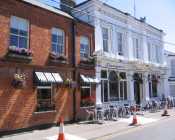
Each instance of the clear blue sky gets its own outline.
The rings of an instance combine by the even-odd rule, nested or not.
[[[165,40],[165,41],[174,43],[175,44],[175,0],[135,0],[136,2],[136,16],[137,18],[146,16],[147,20],[147,24],[148,23],[158,28],[162,29],[166,33]],[[101,0],[123,11],[131,13],[133,16],[134,11],[133,10],[134,4],[134,0]],[[39,0],[46,3],[52,5],[56,6],[56,3],[52,2],[50,1],[52,0]],[[172,45],[165,44],[165,46],[169,49],[173,50],[175,53],[175,45]],[[76,0],[78,4],[79,3],[84,1],[86,0]],[[58,1],[60,0],[55,0]]]

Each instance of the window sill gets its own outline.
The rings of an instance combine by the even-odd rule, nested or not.
[[[95,106],[83,106],[85,107],[81,106],[83,107],[80,106],[80,109],[84,109],[95,108]]]
[[[50,113],[54,113],[58,111],[54,110],[51,110],[49,111],[45,111],[35,112],[32,114],[41,114]]]
[[[28,56],[26,55],[20,54],[9,52],[6,54],[6,59],[13,61],[27,62],[33,61],[32,60],[32,56]]]
[[[64,55],[63,54],[57,55],[51,52],[50,53],[50,54],[49,58],[51,62],[56,63],[61,63],[66,64],[67,62],[67,57]]]
[[[67,60],[54,59],[50,59],[51,64],[52,63],[55,63],[68,64]]]
[[[80,58],[80,65],[94,65],[95,63],[95,59],[92,57],[86,57],[88,58],[84,57],[82,58]]]

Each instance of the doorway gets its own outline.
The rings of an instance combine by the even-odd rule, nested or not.
[[[136,104],[140,104],[141,103],[142,93],[142,85],[143,81],[142,78],[142,74],[139,73],[135,73],[133,76],[134,82],[134,97]]]
[[[134,84],[134,96],[136,104],[140,104],[140,97],[141,99],[140,94],[141,94],[140,89],[140,83],[137,81],[135,81]]]

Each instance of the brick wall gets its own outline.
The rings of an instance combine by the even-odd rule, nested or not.
[[[29,33],[30,31],[29,40],[29,46],[33,53],[33,58],[31,64],[32,65],[39,65],[43,66],[47,64],[48,64],[48,58],[51,47],[51,30],[53,27],[57,27],[62,29],[65,33],[65,41],[66,57],[68,58],[69,64],[71,64],[72,56],[72,20],[59,15],[37,7],[32,6],[32,5],[17,1],[18,0],[8,0],[4,1],[1,1],[0,16],[0,25],[1,29],[0,36],[0,54],[1,60],[7,52],[7,51],[9,44],[9,34],[10,18],[11,16],[15,16],[23,18],[29,21]]]
[[[0,2],[0,58],[0,114],[0,132],[5,131],[15,130],[16,129],[25,128],[37,125],[57,122],[60,115],[64,116],[65,121],[69,121],[73,119],[73,98],[72,89],[59,86],[55,90],[54,98],[56,105],[56,112],[44,113],[35,113],[37,102],[37,96],[36,87],[33,83],[33,72],[37,70],[37,71],[41,71],[56,72],[60,73],[62,77],[67,78],[72,78],[73,72],[75,69],[72,64],[73,40],[72,26],[73,20],[67,18],[48,11],[17,0],[6,0]],[[6,60],[6,55],[8,51],[9,43],[9,37],[10,19],[11,15],[23,18],[28,20],[30,24],[29,31],[30,32],[29,39],[29,46],[33,53],[33,57],[31,63],[26,63]],[[66,56],[68,60],[66,64],[54,63],[55,64],[50,63],[48,58],[51,47],[51,27],[57,27],[63,29],[65,32],[65,40]],[[80,57],[79,53],[80,47],[80,43],[79,39],[81,35],[85,35],[89,37],[91,41],[91,46],[94,50],[94,28],[78,21],[76,24],[76,64],[78,65],[80,61]],[[21,89],[14,88],[11,84],[16,68],[20,68],[27,76],[27,82],[25,87]],[[76,73],[87,73],[93,75],[95,74],[94,68],[89,68],[93,70],[85,70],[82,67],[81,70],[79,68]],[[75,109],[79,110],[80,98],[80,93],[78,87],[76,91],[77,101],[76,99],[77,108]],[[80,79],[76,76],[76,80]]]

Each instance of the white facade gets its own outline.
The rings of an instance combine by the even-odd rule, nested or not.
[[[91,24],[95,27],[95,54],[97,58],[96,71],[96,75],[98,79],[101,79],[101,85],[97,86],[96,95],[96,104],[107,103],[116,103],[122,100],[123,103],[127,102],[134,103],[144,103],[151,98],[160,97],[164,94],[168,96],[170,91],[166,89],[168,84],[167,79],[168,75],[166,73],[167,68],[166,66],[166,62],[164,58],[164,47],[163,40],[164,32],[144,22],[133,17],[128,14],[118,10],[98,0],[89,0],[77,6],[77,10],[73,12],[75,16]],[[118,78],[113,78],[116,76]]]
[[[171,97],[175,97],[175,53],[174,52],[166,51],[165,55],[167,60],[168,72],[168,84],[169,86],[168,85],[169,89],[169,94]]]

